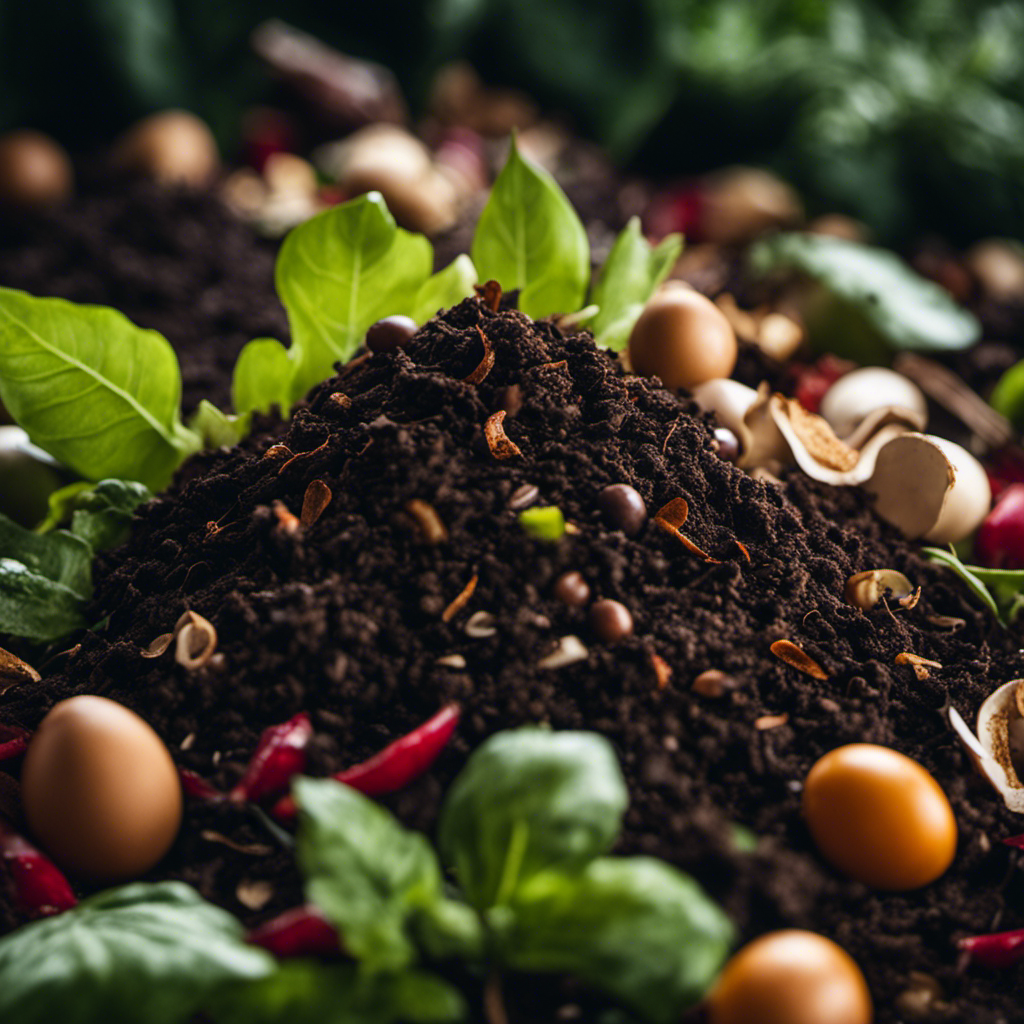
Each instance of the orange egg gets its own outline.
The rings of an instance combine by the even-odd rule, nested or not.
[[[58,864],[82,876],[111,881],[130,878],[144,873],[164,856],[177,834],[182,814],[182,796],[177,770],[163,742],[146,722],[124,706],[100,696],[79,696],[56,704],[41,722],[26,752],[22,775],[22,796],[25,814],[34,838]]]
[[[912,890],[934,881],[950,866],[956,852],[957,828],[953,811],[942,789],[920,764],[892,749],[870,744],[853,744],[835,749],[818,760],[806,778],[803,795],[803,812],[815,842],[823,856],[844,873],[874,888],[893,891]]]
[[[871,1024],[873,1017],[872,1001],[864,977],[854,960],[835,943],[817,934],[798,930],[786,930],[767,934],[745,946],[729,960],[708,1000],[709,1024]]]
[[[725,316],[714,303],[693,289],[679,282],[669,282],[647,302],[630,335],[628,350],[633,371],[642,376],[658,376],[667,387],[691,389],[709,380],[729,377],[736,364],[738,348],[734,331]]]

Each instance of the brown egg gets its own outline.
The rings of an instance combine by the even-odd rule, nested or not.
[[[669,282],[647,302],[630,335],[628,350],[633,370],[642,376],[658,376],[668,388],[691,388],[709,380],[729,377],[736,363],[738,347],[734,331],[724,315],[712,301],[680,282]]]
[[[50,137],[32,130],[15,130],[0,137],[0,201],[15,206],[45,206],[58,203],[70,197],[73,186],[73,170],[67,153]]]
[[[863,975],[854,960],[835,943],[815,933],[796,930],[787,930],[767,934],[745,946],[729,960],[708,1000],[709,1024],[871,1024],[873,1017],[872,1001]]]
[[[953,811],[942,789],[921,765],[892,749],[869,744],[851,744],[832,751],[818,760],[806,778],[803,796],[803,812],[815,842],[823,856],[844,873],[874,888],[893,891],[911,890],[932,882],[948,868],[956,853],[957,829]]]
[[[145,175],[163,184],[184,184],[198,187],[207,183],[214,174],[219,164],[217,145],[209,128],[203,121],[191,113],[180,110],[169,110],[154,114],[138,122],[124,134],[114,147],[113,160],[118,165]]]
[[[80,696],[57,703],[42,721],[26,752],[22,775],[22,794],[24,809],[32,834],[58,864],[77,874],[104,881],[127,879],[144,873],[161,859],[177,835],[182,813],[182,796],[176,768],[163,742],[146,722],[124,706],[100,696]]]

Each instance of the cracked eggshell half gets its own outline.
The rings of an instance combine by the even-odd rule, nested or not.
[[[847,439],[858,427],[865,418],[879,410],[897,410],[908,415],[916,430],[923,430],[927,422],[927,405],[924,395],[916,385],[903,375],[884,367],[864,367],[843,375],[827,391],[821,401],[820,412],[840,438]]]
[[[933,543],[956,543],[973,533],[981,524],[990,510],[992,498],[991,489],[985,470],[975,457],[958,444],[932,435],[926,435],[931,442],[939,447],[952,466],[954,474],[954,483],[946,498],[937,521],[924,535],[924,539]]]
[[[941,447],[929,437],[918,433],[904,433],[890,440],[878,451],[873,473],[863,486],[875,498],[875,509],[881,518],[898,528],[909,539],[920,538],[937,525],[949,492],[953,489],[956,477],[953,466]]]

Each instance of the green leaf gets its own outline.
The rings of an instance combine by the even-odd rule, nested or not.
[[[232,447],[248,434],[251,415],[247,413],[236,415],[227,415],[207,400],[202,398],[188,425],[201,439],[203,448],[208,450],[223,447]]]
[[[424,836],[404,829],[388,811],[351,788],[330,779],[318,780],[299,778],[292,789],[301,814],[296,851],[305,878],[307,899],[321,909],[342,935],[346,950],[372,970],[400,970],[415,961],[415,948],[409,936],[409,923],[420,909],[441,900],[441,875],[435,854]]]
[[[656,1024],[671,1024],[703,997],[720,970],[735,936],[731,923],[693,879],[664,863],[648,857],[595,859],[578,877],[550,871],[534,878],[519,891],[510,915],[505,916],[497,941],[498,955],[506,965],[522,971],[569,972],[608,992]]]
[[[442,809],[438,840],[445,862],[451,865],[471,904],[481,909],[508,902],[523,881],[546,868],[577,869],[609,849],[617,837],[628,800],[626,788],[613,748],[601,735],[583,732],[551,732],[533,727],[499,733],[478,747],[450,789]]]
[[[548,506],[528,509],[520,513],[518,518],[521,526],[527,534],[537,539],[550,542],[556,541],[564,535],[566,526],[564,516],[559,506]]]
[[[0,632],[44,642],[55,640],[86,624],[83,615],[84,600],[70,588],[31,571],[20,561],[0,556]]]
[[[125,541],[135,510],[141,505],[151,500],[153,495],[145,486],[134,481],[114,480],[104,480],[87,490],[79,492],[70,499],[69,507],[73,509],[71,520],[71,533],[85,541],[95,553],[114,547]]]
[[[26,925],[0,939],[0,1020],[29,1024],[112,1024],[119,1021],[144,1021],[148,1024],[182,1024],[215,993],[230,983],[266,977],[273,969],[273,960],[266,953],[244,943],[242,926],[232,915],[202,900],[194,890],[178,881],[153,884],[138,883],[101,893],[58,916]]]
[[[277,971],[267,978],[229,992],[215,1002],[210,1011],[216,1024],[454,1024],[465,1019],[466,1007],[461,994],[446,982],[426,972],[410,971],[394,974],[367,975],[351,965],[329,966],[309,961],[293,960],[281,963]]]
[[[677,234],[668,235],[654,248],[643,237],[639,217],[633,217],[618,236],[594,286],[590,301],[600,307],[590,324],[597,343],[617,352],[626,348],[631,331],[645,304],[657,288],[667,277],[682,251],[683,243],[682,236]]]
[[[431,273],[432,248],[427,238],[399,229],[379,193],[371,192],[319,214],[290,232],[281,247],[276,266],[277,291],[288,313],[293,342],[290,354],[294,368],[290,397],[297,399],[331,374],[334,363],[347,360],[361,344],[368,327],[383,316],[410,313],[418,289]]]
[[[957,556],[955,552],[933,547],[923,547],[920,552],[932,561],[946,566],[954,571],[980,601],[1001,623],[1005,624],[1004,617],[992,594],[979,574],[979,567],[965,565]]]
[[[471,248],[472,259],[482,280],[496,279],[505,291],[520,289],[519,309],[531,317],[575,311],[582,306],[589,277],[589,243],[581,221],[562,191],[549,174],[521,156],[513,136],[507,161],[493,186],[489,200],[479,219]]]
[[[441,310],[452,307],[462,300],[474,294],[474,285],[480,280],[471,258],[465,254],[461,254],[445,268],[431,276],[420,286],[413,304],[412,320],[421,325],[429,320]]]
[[[91,490],[94,486],[93,481],[79,480],[60,488],[49,495],[48,502],[48,511],[44,520],[35,527],[35,533],[47,533],[62,525],[70,524],[75,501],[82,492]]]
[[[991,394],[989,401],[993,408],[1008,419],[1019,429],[1024,425],[1024,359],[1003,373]]]
[[[20,526],[5,516],[0,515],[0,557],[18,561],[31,573],[66,587],[83,601],[92,594],[91,572],[92,549],[85,540],[65,531],[57,531],[41,535]]]
[[[179,412],[181,385],[177,359],[168,341],[155,331],[139,329],[117,311],[94,306],[78,306],[60,299],[43,299],[0,287],[0,400],[33,442],[79,474],[90,479],[117,478],[138,480],[155,490],[164,487],[181,461],[199,449],[200,439],[182,425]]]
[[[803,311],[812,340],[819,347],[866,360],[884,357],[884,348],[918,350],[957,350],[969,347],[980,338],[981,328],[975,317],[957,304],[945,289],[917,274],[894,253],[834,237],[797,233],[782,233],[759,242],[750,252],[750,265],[756,273],[764,275],[779,270],[797,271],[816,281],[825,292]]]
[[[293,366],[287,350],[278,340],[270,338],[258,338],[247,343],[240,352],[233,371],[232,390],[232,405],[238,415],[256,411],[269,414],[276,406],[284,417],[291,408],[291,381]]]

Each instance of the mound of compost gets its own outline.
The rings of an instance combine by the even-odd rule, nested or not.
[[[182,368],[184,408],[191,411],[203,397],[228,409],[231,372],[239,350],[249,340],[260,335],[288,339],[287,319],[273,287],[276,244],[264,240],[235,217],[214,194],[138,180],[106,177],[84,181],[79,195],[62,207],[31,213],[6,212],[0,221],[0,284],[40,295],[110,306],[126,314],[136,324],[162,332],[175,348]]]
[[[785,925],[809,928],[834,938],[854,956],[869,978],[880,1024],[905,1021],[906,991],[935,978],[943,995],[921,1019],[992,1024],[1020,1019],[1021,975],[958,967],[955,940],[966,934],[1024,925],[1024,901],[1016,856],[998,840],[1023,829],[974,775],[945,722],[950,703],[970,717],[995,685],[1024,674],[1019,642],[978,609],[953,575],[927,562],[870,512],[861,491],[830,489],[794,475],[784,488],[752,479],[719,457],[697,408],[651,381],[629,376],[585,334],[563,336],[556,327],[471,299],[427,324],[404,350],[358,358],[313,392],[288,425],[237,448],[193,459],[171,490],[139,512],[128,545],[100,560],[92,619],[106,623],[45,667],[42,685],[13,687],[0,700],[0,718],[33,727],[53,702],[76,692],[98,693],[124,702],[154,725],[180,764],[227,788],[238,780],[262,729],[307,709],[316,727],[309,774],[333,772],[367,757],[453,700],[465,711],[455,738],[430,773],[388,803],[409,825],[432,832],[441,796],[473,747],[492,732],[527,722],[599,731],[614,741],[633,799],[619,852],[660,856],[695,875],[730,913],[745,938]],[[950,797],[960,830],[958,858],[944,877],[917,893],[884,895],[841,876],[818,856],[799,813],[801,781],[822,752],[858,740],[893,746],[926,766]],[[177,846],[152,877],[181,877],[252,924],[301,901],[300,880],[290,858],[242,808],[191,802]],[[635,486],[652,514],[676,497],[690,504],[683,534],[717,561],[706,561],[652,521],[631,537],[604,518],[596,496],[613,482]],[[505,986],[513,1022],[596,1019],[601,1004],[563,980]],[[195,610],[217,626],[218,655],[190,674],[171,657],[143,659],[141,651],[187,609]],[[869,568],[897,568],[924,589],[916,608],[859,611],[841,599],[847,577]],[[554,580],[571,569],[586,577],[592,597],[622,601],[636,622],[633,634],[611,645],[592,632],[586,609],[568,606],[553,594]],[[537,505],[559,505],[573,529],[554,543],[529,536],[514,509],[533,486]],[[790,639],[823,666],[829,678],[818,680],[775,658],[769,646]],[[294,529],[308,486],[318,479],[334,496],[315,524]],[[541,664],[563,635],[582,639],[587,657],[559,669]],[[710,668],[729,676],[719,697],[696,692],[693,679]],[[484,424],[503,408],[510,447],[491,449]],[[941,663],[925,680],[894,659],[906,651]],[[273,895],[256,913],[244,897],[252,882],[269,882]],[[735,823],[757,834],[753,852],[736,841]],[[476,581],[467,603],[451,604]]]

